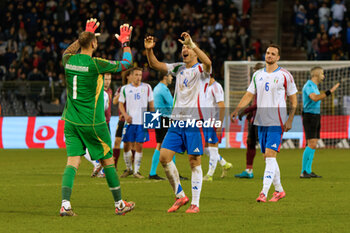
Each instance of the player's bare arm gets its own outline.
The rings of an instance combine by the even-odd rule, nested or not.
[[[290,102],[291,102],[291,108],[289,114],[289,116],[287,120],[284,125],[284,132],[290,131],[289,130],[292,128],[292,124],[294,117],[297,106],[297,96],[298,95],[294,94],[288,97]]]
[[[327,91],[324,93],[318,94],[318,95],[314,93],[312,93],[309,95],[310,99],[316,102],[323,99],[327,97]],[[329,91],[329,95],[330,94],[332,93],[339,87],[340,83],[335,84]]]
[[[117,94],[117,92],[114,96],[112,101],[113,105],[117,105],[119,101],[120,94]]]
[[[149,103],[148,101],[149,110],[153,112],[155,111],[154,105],[154,101],[150,101]]]
[[[179,43],[180,42],[184,45],[188,46],[190,48],[195,52],[198,57],[199,60],[203,63],[203,67],[206,72],[210,74],[212,62],[211,61],[207,55],[193,42],[191,37],[188,32],[184,32],[180,35],[185,39],[183,40],[179,39]]]
[[[219,115],[219,119],[221,123],[221,127],[216,129],[217,136],[220,138],[221,136],[223,123],[224,121],[225,109],[225,105],[223,101],[219,102],[218,101]]]
[[[254,94],[251,94],[253,93],[247,91],[240,101],[238,105],[234,111],[234,112],[231,113],[231,121],[235,121],[234,120],[238,115],[241,109],[246,107],[252,100],[254,96]]]
[[[127,114],[124,106],[124,103],[119,102],[119,110],[124,117],[127,123],[131,124],[132,122],[132,117]]]
[[[148,61],[149,64],[151,68],[156,70],[161,71],[167,72],[167,68],[165,63],[158,61],[158,60],[154,54],[153,49],[155,45],[155,38],[152,36],[147,36],[144,40],[144,45],[146,50],[146,54]]]

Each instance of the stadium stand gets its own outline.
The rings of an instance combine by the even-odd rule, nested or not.
[[[285,7],[283,7],[283,15],[284,15],[282,47],[286,55],[283,59],[292,60],[344,60],[349,59],[350,51],[350,14],[348,10],[350,6],[348,1],[340,0],[336,0],[332,1],[328,0],[311,1],[303,0],[295,0],[294,3],[290,1],[285,2]],[[293,37],[293,41],[286,39]]]
[[[223,77],[223,61],[228,60],[247,60],[247,57],[261,57],[261,45],[256,37],[251,46],[251,9],[249,0],[220,1],[197,1],[190,4],[186,1],[157,0],[127,1],[123,0],[111,1],[88,1],[84,0],[76,1],[42,0],[22,1],[18,0],[12,1],[8,0],[0,2],[0,82],[4,82],[1,91],[2,115],[19,115],[32,114],[36,115],[55,114],[51,105],[60,105],[64,104],[63,92],[65,83],[61,58],[62,53],[84,28],[86,19],[92,17],[98,17],[102,23],[100,27],[99,48],[95,55],[107,59],[120,59],[121,55],[120,47],[113,35],[119,30],[119,26],[124,23],[131,23],[134,27],[132,38],[132,49],[134,61],[137,65],[145,68],[143,80],[148,81],[156,80],[156,73],[148,69],[143,46],[143,36],[150,34],[155,35],[158,41],[155,52],[160,59],[169,62],[177,61],[182,47],[176,42],[182,30],[188,30],[195,41],[199,42],[201,48],[208,52],[214,62],[214,74],[219,79]],[[121,79],[117,75],[114,80]],[[258,6],[263,1],[258,1]]]

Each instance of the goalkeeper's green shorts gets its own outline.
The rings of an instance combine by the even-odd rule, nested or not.
[[[81,156],[86,154],[86,148],[87,148],[92,160],[107,159],[112,157],[111,146],[111,138],[107,123],[95,126],[79,126],[71,123],[65,120],[65,126],[64,130],[65,140],[67,152],[67,156]]]

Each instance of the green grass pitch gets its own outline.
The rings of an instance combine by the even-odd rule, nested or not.
[[[124,216],[115,216],[113,199],[104,179],[98,178],[90,178],[92,167],[83,157],[82,162],[75,181],[71,200],[74,211],[80,216],[74,218],[58,217],[61,199],[61,180],[66,161],[65,150],[0,150],[1,171],[0,188],[0,232],[143,232],[277,232],[350,232],[350,174],[349,170],[350,158],[349,150],[324,149],[316,151],[313,168],[316,173],[322,175],[323,179],[300,180],[299,175],[301,167],[302,150],[282,150],[278,157],[283,186],[287,194],[286,198],[276,203],[259,203],[255,201],[262,187],[262,177],[264,169],[264,162],[260,153],[256,156],[254,166],[254,179],[248,180],[237,179],[232,176],[242,171],[245,164],[245,150],[223,149],[219,151],[225,159],[234,165],[225,179],[220,179],[221,169],[219,164],[212,183],[204,182],[202,189],[199,214],[191,215],[184,213],[188,206],[182,207],[178,212],[169,214],[166,210],[173,204],[174,196],[168,181],[138,180],[132,177],[121,180],[123,198],[137,202],[135,210]],[[180,174],[190,178],[191,174],[186,155],[178,155],[176,161]],[[144,154],[141,170],[142,175],[148,175],[153,150],[146,149]],[[191,181],[182,181],[185,192],[191,200]],[[208,156],[203,156],[202,166],[205,175],[208,168]],[[119,176],[125,166],[122,156],[119,161]],[[158,166],[158,174],[164,177],[163,167]],[[273,185],[269,193],[269,199],[273,191]]]

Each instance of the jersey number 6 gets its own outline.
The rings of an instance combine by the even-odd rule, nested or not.
[[[265,85],[265,90],[268,91],[269,91],[269,82],[266,82]]]

